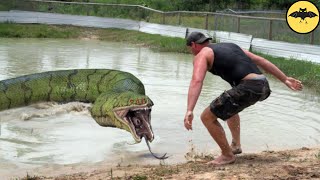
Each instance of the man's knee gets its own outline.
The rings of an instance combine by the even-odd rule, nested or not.
[[[213,122],[217,120],[217,117],[211,112],[210,108],[206,108],[202,113],[200,117],[203,123],[205,124],[209,122]]]

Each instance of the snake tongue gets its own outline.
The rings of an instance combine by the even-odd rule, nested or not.
[[[160,156],[158,156],[151,151],[151,148],[146,136],[144,135],[145,140],[149,150],[152,155],[156,158],[162,160],[166,159],[170,156],[166,156],[167,154],[166,152],[164,155]]]

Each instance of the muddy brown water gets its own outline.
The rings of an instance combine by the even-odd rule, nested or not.
[[[193,131],[188,131],[184,129],[183,121],[187,99],[187,93],[192,71],[192,56],[188,54],[166,53],[154,52],[149,49],[123,43],[114,43],[91,40],[29,39],[0,39],[0,80],[32,73],[54,70],[82,68],[98,68],[115,69],[130,72],[139,78],[145,85],[146,93],[154,102],[152,113],[152,124],[155,135],[155,139],[151,144],[153,151],[160,154],[166,152],[171,156],[164,163],[172,164],[186,161],[186,154],[191,152],[198,155],[212,153],[219,154],[219,149],[213,141],[202,124],[199,118],[202,111],[214,98],[230,86],[218,77],[207,74],[201,95],[195,110],[195,115]],[[80,165],[104,162],[112,165],[121,164],[156,164],[160,162],[151,156],[145,143],[133,144],[133,139],[130,134],[125,131],[113,128],[100,127],[90,116],[86,108],[89,104],[73,103],[64,105],[54,104],[43,104],[39,107],[29,106],[0,112],[0,175],[6,177],[30,170],[30,169],[53,165]],[[305,146],[320,145],[320,104],[319,97],[306,89],[301,92],[293,92],[277,80],[269,78],[273,93],[268,99],[253,106],[240,113],[241,121],[241,134],[242,144],[244,152],[297,148]],[[226,122],[221,122],[229,138],[230,134]],[[79,111],[72,111],[76,105]]]

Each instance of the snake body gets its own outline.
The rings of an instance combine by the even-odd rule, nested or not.
[[[127,131],[131,133],[136,142],[140,142],[142,137],[146,137],[151,142],[154,137],[150,123],[151,119],[151,107],[153,103],[149,97],[145,95],[145,89],[143,84],[140,80],[130,73],[116,70],[104,69],[74,69],[70,70],[66,70],[52,71],[26,75],[10,79],[0,81],[0,111],[45,101],[52,101],[65,103],[75,101],[93,103],[91,110],[90,108],[91,115],[99,125],[107,127],[116,127]]]

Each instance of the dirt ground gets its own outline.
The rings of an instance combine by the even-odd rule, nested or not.
[[[230,180],[235,179],[282,179],[286,180],[315,179],[320,179],[320,147],[308,148],[304,147],[299,149],[279,151],[265,151],[258,153],[244,154],[237,155],[237,159],[234,164],[217,167],[209,166],[204,163],[214,158],[209,156],[203,157],[196,157],[192,160],[186,163],[173,165],[134,165],[122,166],[118,165],[113,167],[85,167],[84,171],[68,173],[68,171],[63,171],[64,174],[60,174],[55,176],[45,176],[29,175],[22,178],[23,179],[37,179],[60,180],[71,180],[75,179],[88,180],[123,179],[129,180],[162,179],[178,179],[185,180],[194,179],[198,180],[226,179]]]

